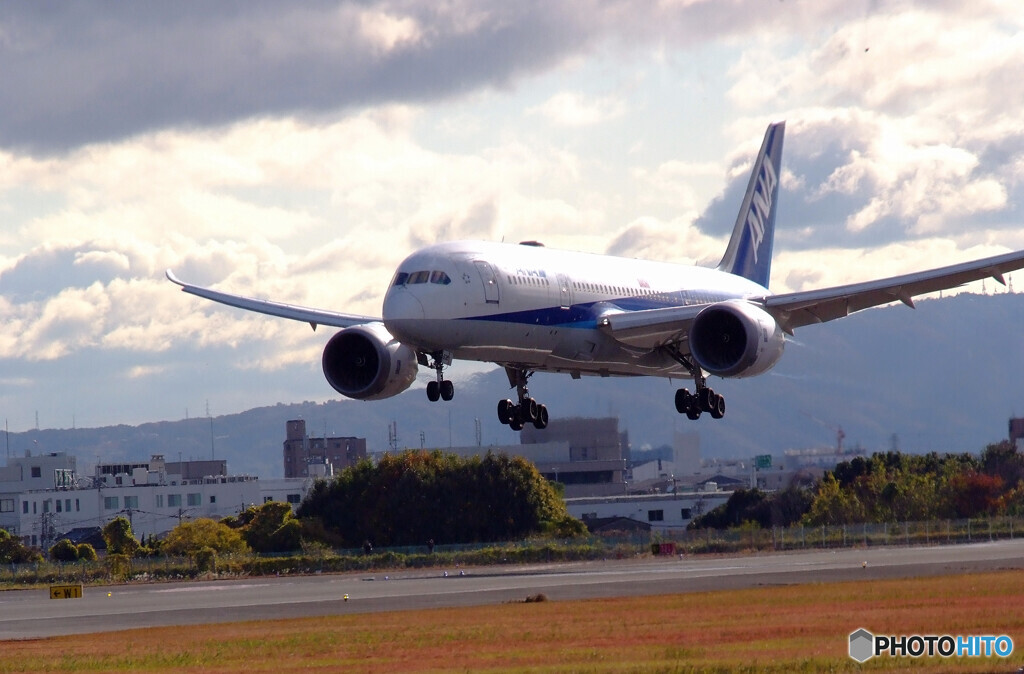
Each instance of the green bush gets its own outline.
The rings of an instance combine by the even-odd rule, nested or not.
[[[116,554],[108,554],[105,559],[105,564],[108,577],[114,581],[122,581],[126,580],[131,576],[132,570],[132,559],[129,555],[114,553]]]
[[[27,546],[22,543],[21,539],[13,536],[6,529],[0,529],[0,563],[7,564],[21,564],[37,562],[43,560],[42,555],[38,552]]]
[[[65,538],[59,541],[48,550],[48,555],[51,560],[59,562],[74,562],[79,560],[79,552],[77,547],[69,539]]]
[[[139,541],[134,538],[129,520],[119,516],[103,527],[101,534],[106,544],[108,554],[123,555],[134,557],[141,547]]]
[[[212,573],[217,571],[217,552],[211,547],[204,547],[195,553],[194,557],[197,570],[201,573]]]
[[[78,559],[82,561],[97,561],[98,557],[94,547],[88,543],[82,543],[77,546]]]
[[[201,518],[191,522],[185,522],[175,527],[164,540],[160,549],[165,555],[194,557],[205,548],[210,548],[219,554],[234,554],[248,552],[249,549],[238,530],[234,529],[223,523],[207,518]]]

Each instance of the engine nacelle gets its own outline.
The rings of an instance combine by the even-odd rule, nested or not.
[[[755,305],[742,300],[732,300],[712,305],[701,311],[691,325],[689,336],[690,350],[698,365],[715,376],[739,378],[761,374],[773,367],[783,353],[785,342],[784,334],[773,317]]]
[[[329,384],[341,394],[354,399],[373,400],[391,397],[407,389],[415,380],[418,370],[416,352],[399,342],[379,323],[371,323],[342,329],[329,340],[324,350],[322,360],[323,370]]]

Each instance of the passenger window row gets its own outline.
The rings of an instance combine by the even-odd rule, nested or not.
[[[526,277],[507,275],[508,284],[519,285],[535,285],[550,286],[549,279],[545,277]]]

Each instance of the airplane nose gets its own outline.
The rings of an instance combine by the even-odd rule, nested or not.
[[[420,301],[407,288],[395,288],[386,295],[383,305],[383,317],[386,321],[410,319],[423,319],[426,313]]]

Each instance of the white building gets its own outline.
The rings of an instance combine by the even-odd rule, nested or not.
[[[733,492],[714,489],[709,491],[683,492],[676,494],[651,494],[605,497],[573,498],[565,500],[569,514],[586,522],[591,519],[618,518],[627,518],[635,521],[649,524],[653,532],[663,533],[670,530],[684,529],[692,519],[711,510],[727,501]]]
[[[61,453],[33,456],[27,452],[25,458],[9,459],[7,468],[0,469],[0,527],[21,538],[26,544],[47,548],[62,534],[76,528],[101,527],[120,515],[131,520],[133,533],[139,538],[164,534],[182,522],[205,517],[216,519],[238,514],[247,507],[275,500],[298,505],[311,484],[309,479],[284,479],[262,480],[249,475],[227,476],[225,462],[197,462],[167,463],[157,454],[147,464],[98,465],[94,476],[84,477],[77,475],[74,457]],[[221,474],[199,475],[211,469]]]

